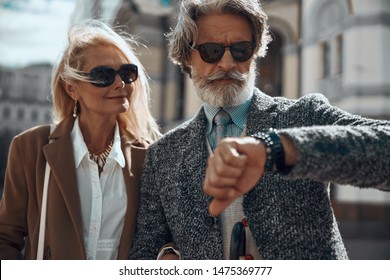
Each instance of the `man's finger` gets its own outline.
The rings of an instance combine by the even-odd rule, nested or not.
[[[224,200],[214,199],[210,202],[209,207],[209,214],[214,217],[216,217],[220,215],[236,198],[229,200]]]
[[[229,180],[224,178],[224,182],[226,182],[226,185],[220,184],[218,186],[214,186],[207,184],[204,185],[204,189],[203,189],[206,194],[213,197],[214,198],[222,200],[230,199],[237,196],[236,190],[231,186],[236,184],[238,180],[233,179]]]
[[[236,148],[237,144],[234,142],[226,142],[217,148],[214,155],[220,160],[222,160],[225,165],[227,165],[240,168],[244,167],[247,161],[247,156],[239,153]]]

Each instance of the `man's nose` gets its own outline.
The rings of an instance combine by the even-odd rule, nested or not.
[[[236,62],[233,57],[229,48],[225,48],[224,54],[223,55],[220,61],[218,62],[218,66],[220,67],[226,71],[228,71],[232,69],[236,66]]]

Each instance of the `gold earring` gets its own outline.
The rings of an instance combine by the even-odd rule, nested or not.
[[[76,118],[77,116],[77,106],[78,100],[75,100],[75,103],[73,111],[73,117]]]

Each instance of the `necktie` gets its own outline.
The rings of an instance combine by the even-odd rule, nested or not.
[[[231,123],[233,121],[232,120],[229,114],[224,110],[220,110],[216,115],[214,118],[214,122],[216,126],[216,130],[215,147],[212,148],[216,148],[217,144],[224,138],[227,136],[227,125]]]
[[[243,220],[243,218],[245,215],[243,211],[242,204],[243,199],[244,198],[240,197],[233,202],[221,215],[222,229],[222,237],[223,243],[224,259],[228,259],[232,256],[230,256],[231,239],[233,226],[238,222]],[[216,134],[215,139],[213,150],[215,149],[219,141],[227,136],[227,127],[232,121],[231,116],[223,109],[218,112],[214,118],[215,130]],[[246,253],[256,259],[262,259],[261,255],[260,255],[253,237],[249,229],[244,230],[246,242]],[[240,256],[241,258],[244,256]]]

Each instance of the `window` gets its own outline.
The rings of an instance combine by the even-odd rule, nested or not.
[[[330,46],[329,42],[322,42],[321,45],[321,52],[322,70],[322,78],[326,78],[330,77],[330,65],[331,67],[330,60]]]
[[[11,112],[9,107],[5,107],[3,111],[3,118],[4,120],[8,120],[10,118]]]
[[[336,37],[336,69],[335,73],[337,74],[341,74],[343,71],[343,38],[341,34],[337,36]]]
[[[25,112],[21,107],[19,110],[18,108],[17,117],[19,121],[20,119],[20,121],[24,119]]]
[[[34,123],[35,122],[38,120],[38,112],[35,110],[34,109],[31,113],[31,119]]]

